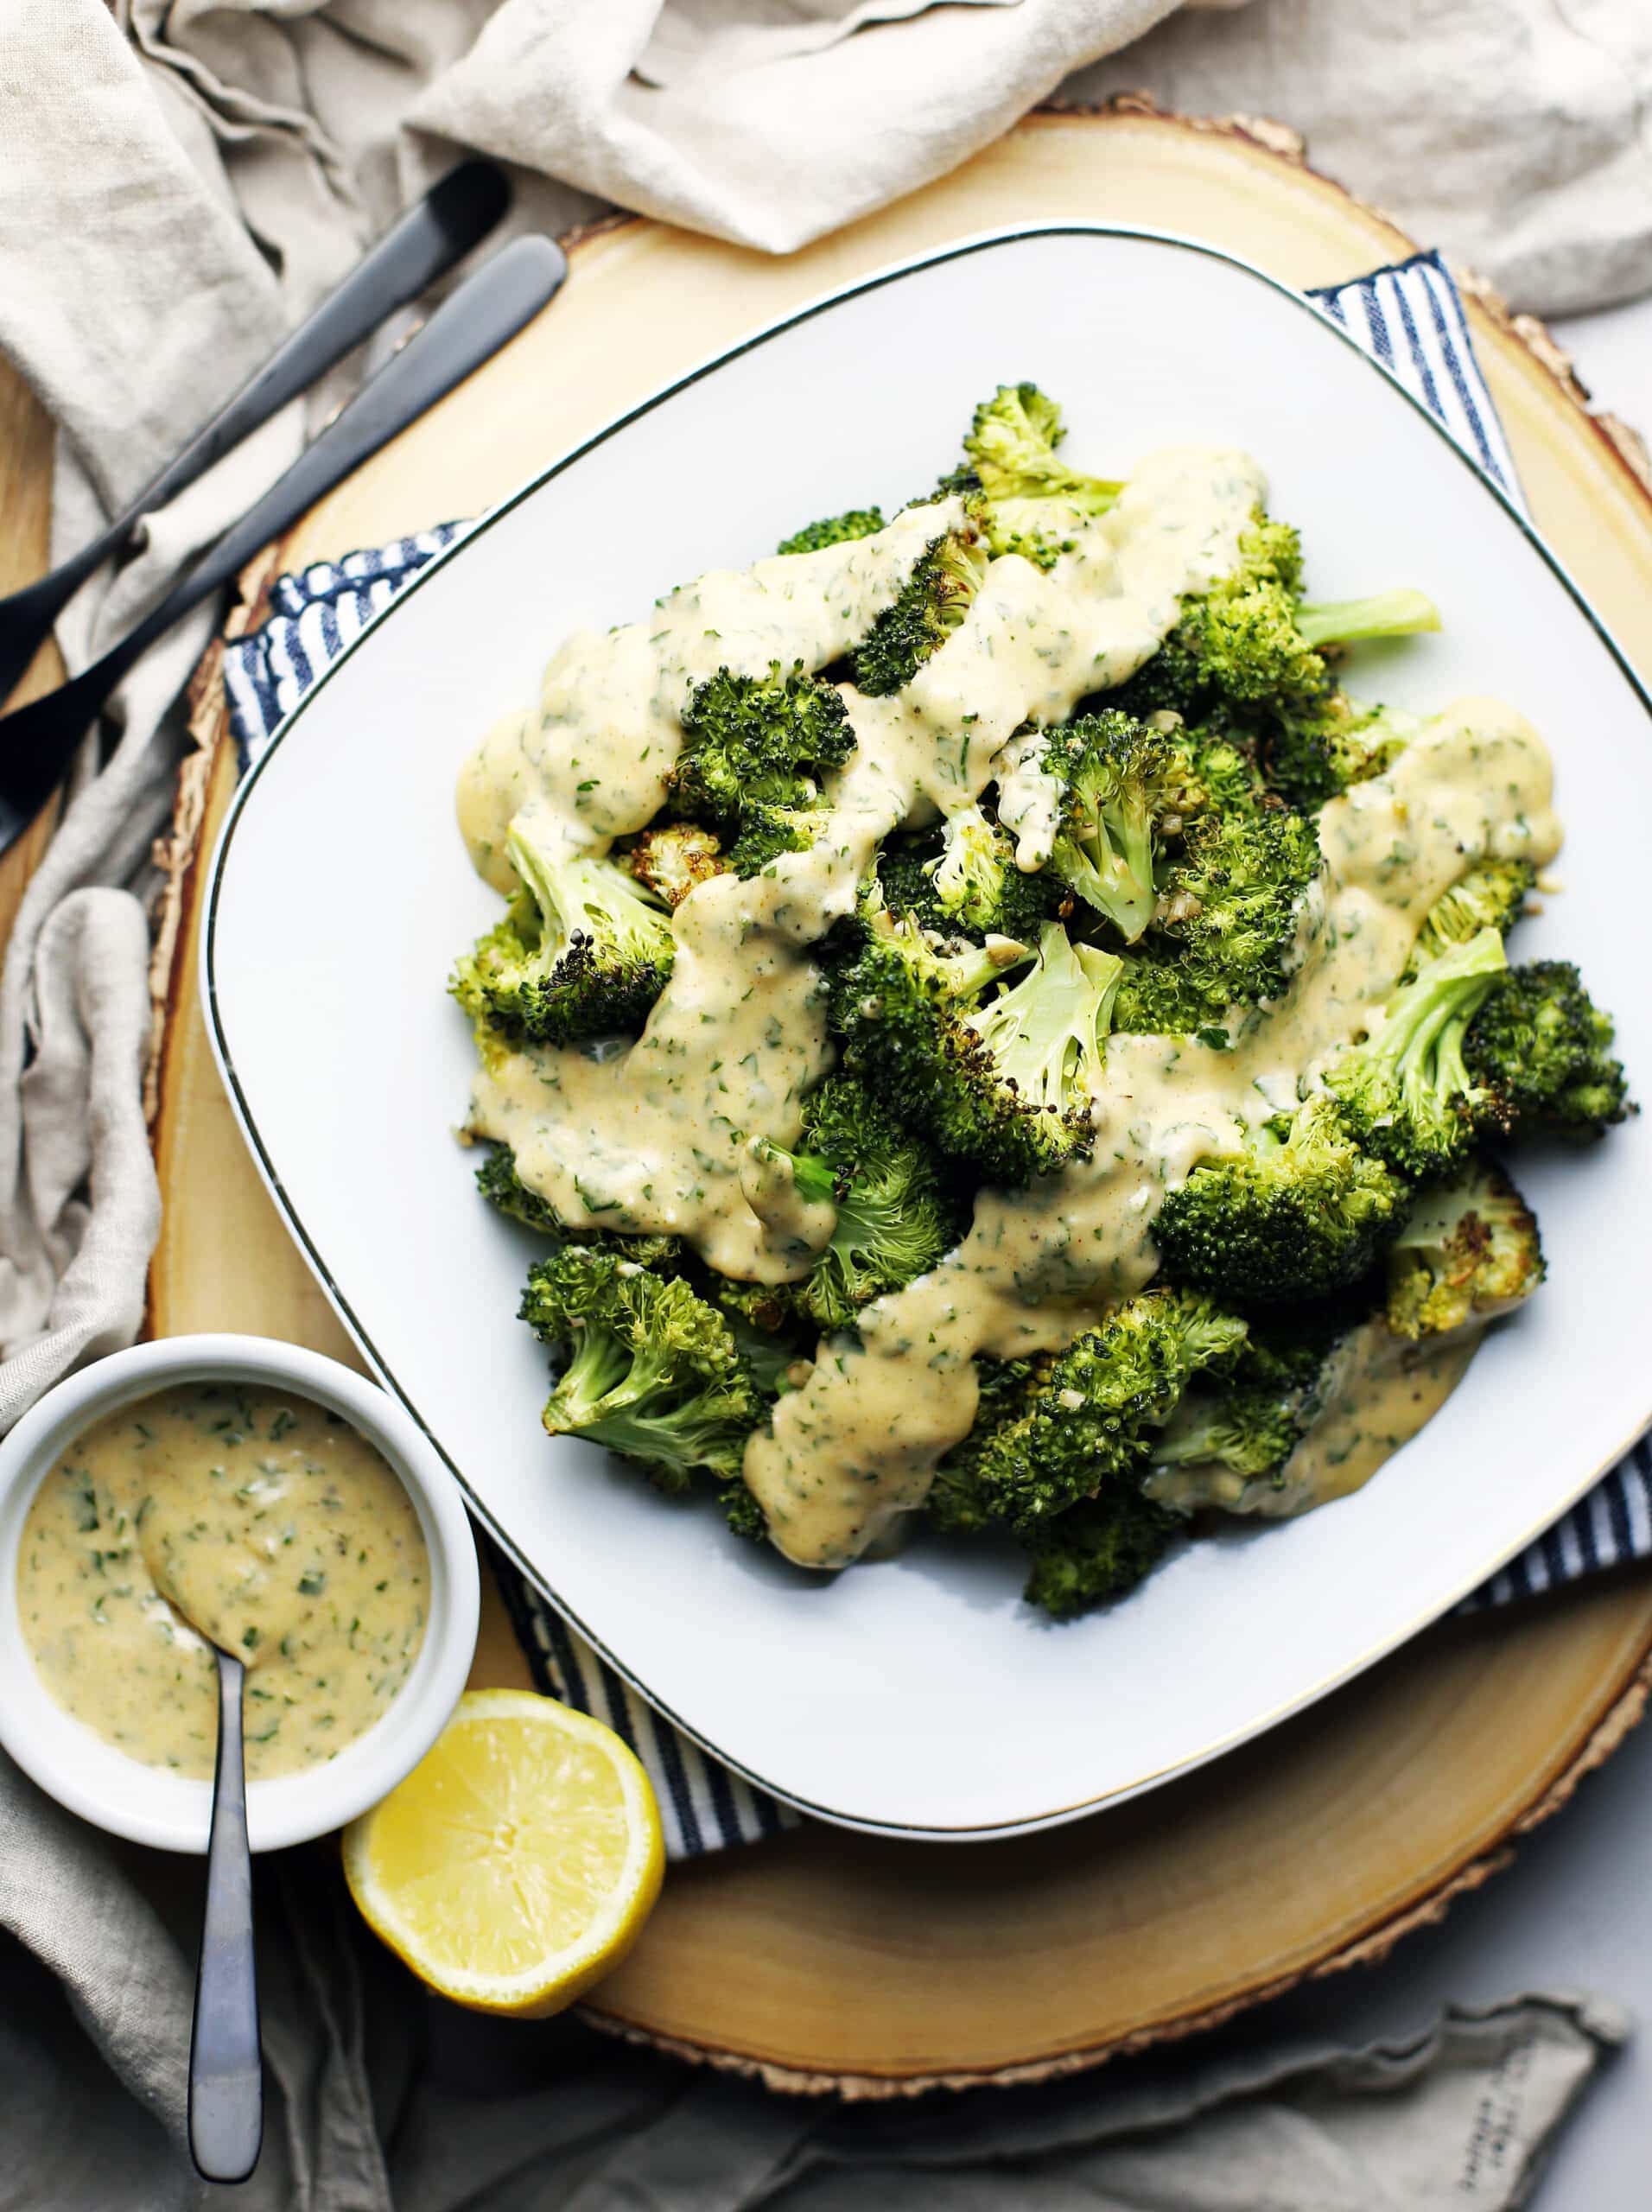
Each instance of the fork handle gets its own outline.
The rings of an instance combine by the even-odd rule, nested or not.
[[[449,171],[388,232],[265,364],[141,492],[97,540],[60,567],[49,581],[59,605],[124,542],[137,519],[168,503],[371,334],[390,313],[412,301],[476,245],[499,221],[510,202],[510,187],[502,171],[489,162],[474,158]]]
[[[197,605],[237,575],[257,550],[282,533],[361,463],[424,412],[520,330],[555,296],[567,271],[562,250],[543,236],[524,236],[505,246],[463,283],[371,380],[255,505],[200,558],[171,593],[130,636],[74,681],[91,713],[147,647]]]

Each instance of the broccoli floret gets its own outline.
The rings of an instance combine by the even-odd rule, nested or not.
[[[1439,632],[1442,626],[1439,613],[1433,601],[1419,590],[1401,588],[1369,597],[1338,602],[1299,603],[1295,610],[1296,625],[1301,635],[1313,646]]]
[[[1386,1164],[1364,1154],[1350,1135],[1335,1099],[1320,1093],[1298,1109],[1283,1139],[1268,1128],[1252,1132],[1236,1153],[1204,1160],[1164,1201],[1153,1231],[1166,1268],[1175,1277],[1242,1304],[1268,1304],[1323,1296],[1352,1283],[1364,1274],[1403,1224],[1407,1188]]]
[[[1206,1505],[1238,1512],[1268,1510],[1267,1494],[1283,1489],[1287,1463],[1331,1395],[1335,1356],[1352,1331],[1369,1322],[1372,1293],[1367,1283],[1350,1295],[1317,1302],[1312,1307],[1251,1320],[1249,1336],[1228,1378],[1198,1377],[1153,1444],[1151,1469],[1144,1484],[1149,1496],[1185,1513]]]
[[[1481,1324],[1519,1305],[1543,1281],[1545,1268],[1536,1222],[1517,1189],[1503,1172],[1484,1160],[1475,1160],[1455,1181],[1423,1192],[1388,1255],[1386,1320],[1395,1333],[1414,1341]]]
[[[1183,599],[1178,621],[1154,653],[1115,695],[1116,703],[1139,716],[1168,709],[1195,722],[1234,718],[1247,725],[1256,709],[1280,712],[1288,705],[1307,706],[1330,688],[1325,661],[1298,630],[1294,617],[1300,573],[1300,543],[1294,531],[1258,512],[1240,542],[1239,566],[1205,593]]]
[[[1212,812],[1221,815],[1255,813],[1267,804],[1267,792],[1251,744],[1229,732],[1184,724],[1179,716],[1160,712],[1147,726],[1160,730],[1166,752],[1159,785],[1160,830],[1172,837],[1199,816]]]
[[[767,1537],[767,1522],[762,1507],[742,1478],[738,1476],[728,1480],[719,1495],[726,1521],[732,1533],[752,1541],[762,1543]]]
[[[1016,553],[1046,569],[1071,544],[1074,529],[1114,505],[1123,485],[1082,475],[1058,459],[1058,449],[1065,435],[1058,406],[1033,384],[1000,386],[992,398],[979,404],[964,443],[969,470],[986,503],[988,543],[994,555]]]
[[[999,1083],[1014,1093],[1020,1107],[1072,1126],[1088,1126],[1090,1100],[1100,1075],[1121,963],[1116,957],[1071,940],[1059,923],[1048,923],[1040,932],[1036,964],[964,1019],[990,1053]]]
[[[1319,700],[1281,713],[1262,740],[1268,779],[1272,788],[1293,806],[1312,811],[1350,785],[1384,772],[1402,753],[1419,727],[1416,718],[1390,708],[1362,706],[1340,690],[1330,689]]]
[[[766,1416],[768,1403],[739,1349],[728,1319],[681,1278],[661,1275],[612,1250],[570,1243],[531,1269],[519,1312],[543,1340],[565,1350],[568,1362],[544,1408],[543,1423],[550,1434],[577,1433],[639,1463],[660,1488],[680,1492],[698,1469],[730,1479],[739,1475],[747,1439]]]
[[[673,911],[699,884],[726,870],[728,866],[717,836],[698,823],[684,822],[661,823],[639,834],[623,854],[615,854],[616,861]]]
[[[1508,969],[1502,939],[1496,928],[1485,928],[1426,963],[1390,999],[1379,1027],[1363,1043],[1337,1054],[1325,1071],[1325,1083],[1341,1105],[1349,1126],[1363,1147],[1416,1180],[1446,1173],[1467,1153],[1473,1112],[1483,1102],[1464,1059],[1464,1040],[1472,1017]]]
[[[509,855],[524,886],[504,919],[457,963],[449,988],[475,1023],[533,1041],[557,1046],[639,1028],[671,971],[675,949],[670,923],[650,891],[607,858],[554,856],[513,826],[508,839]]]
[[[1323,868],[1317,834],[1311,819],[1277,806],[1250,813],[1202,816],[1188,827],[1181,854],[1163,873],[1154,931],[1169,941],[1182,972],[1179,988],[1187,999],[1202,1001],[1204,1023],[1220,1027],[1230,1006],[1273,1000],[1281,995],[1299,960],[1301,929]]]
[[[1127,944],[1141,938],[1154,914],[1158,819],[1175,804],[1178,819],[1193,792],[1185,769],[1191,766],[1191,751],[1172,753],[1166,734],[1114,709],[1080,718],[1048,734],[1043,754],[1043,769],[1061,788],[1064,814],[1049,861],[1050,871],[1116,929]]]
[[[894,601],[879,615],[850,658],[854,677],[859,690],[868,696],[890,696],[902,690],[965,619],[986,568],[986,550],[973,522],[937,536],[921,556]]]
[[[781,556],[813,552],[831,545],[874,535],[885,528],[885,518],[880,509],[875,505],[866,510],[851,510],[836,517],[820,519],[781,541],[776,550]]]
[[[628,1234],[594,1228],[572,1229],[560,1219],[550,1204],[520,1180],[512,1148],[502,1143],[490,1143],[474,1176],[479,1191],[497,1210],[548,1236],[668,1272],[677,1271],[684,1261],[684,1248],[680,1238],[666,1234]]]
[[[1026,1537],[1077,1503],[1121,1486],[1134,1487],[1145,1466],[1154,1433],[1170,1415],[1194,1374],[1229,1363],[1246,1340],[1246,1323],[1194,1292],[1153,1289],[1125,1300],[1043,1369],[1016,1415],[992,1429],[975,1459],[972,1483],[982,1514]]]
[[[1071,1619],[1103,1601],[1121,1596],[1144,1579],[1185,1527],[1185,1519],[1135,1491],[1120,1488],[1077,1505],[1039,1530],[1028,1544],[1033,1564],[1023,1593],[1025,1599],[1058,1620]]]
[[[1024,872],[1016,866],[1009,842],[980,808],[953,817],[945,829],[892,842],[878,855],[878,875],[885,902],[892,913],[908,916],[922,929],[980,943],[989,934],[1027,943],[1035,939],[1043,923],[1071,910],[1072,901],[1064,887],[1049,874]]]
[[[1195,1036],[1217,1049],[1224,1049],[1231,1040],[1222,1021],[1224,1008],[1217,1008],[1198,976],[1183,963],[1145,950],[1123,955],[1121,977],[1114,1007],[1114,1031],[1119,1034],[1177,1034]]]
[[[1104,1033],[1108,999],[1118,965],[1110,957],[1070,946],[1058,925],[1048,925],[1040,941],[1038,966],[1024,995],[1019,986],[984,1008],[976,1007],[982,994],[1008,969],[1034,957],[1025,944],[991,938],[981,950],[948,956],[935,951],[914,924],[875,909],[868,914],[861,950],[831,975],[829,1010],[851,1071],[862,1076],[905,1125],[926,1135],[947,1159],[974,1162],[997,1182],[1018,1183],[1055,1168],[1089,1147],[1090,1115],[1084,1087]]]
[[[956,1240],[962,1223],[925,1147],[905,1133],[861,1081],[841,1074],[826,1079],[804,1100],[800,1152],[785,1154],[800,1196],[834,1203],[837,1218],[829,1241],[804,1281],[778,1287],[792,1311],[829,1331],[848,1327],[865,1304],[904,1287],[932,1267]],[[760,1299],[744,1311],[774,1313],[780,1302],[771,1287],[766,1310]],[[769,1154],[780,1155],[780,1147],[765,1145]]]
[[[777,661],[763,678],[739,677],[724,669],[695,690],[683,714],[684,743],[670,774],[670,803],[675,811],[725,831],[740,828],[751,808],[807,808],[816,801],[820,780],[849,757],[856,741],[842,698],[834,686],[804,672],[800,663],[785,673]]]
[[[1220,1391],[1190,1390],[1153,1444],[1151,1458],[1152,1476],[1187,1469],[1209,1470],[1244,1483],[1278,1476],[1302,1433],[1298,1417],[1299,1392],[1262,1384],[1238,1385]]]
[[[1426,918],[1414,950],[1407,981],[1421,964],[1471,939],[1480,931],[1490,927],[1505,935],[1520,918],[1534,882],[1535,871],[1530,862],[1522,860],[1481,861],[1436,901]]]
[[[1027,1360],[1003,1360],[982,1355],[975,1361],[979,1394],[976,1414],[969,1435],[939,1461],[925,1503],[925,1513],[933,1526],[950,1535],[978,1534],[995,1525],[994,1516],[977,1484],[977,1471],[981,1455],[996,1431],[1025,1412],[1041,1370],[1039,1363]]]
[[[1614,1022],[1591,1001],[1574,965],[1560,962],[1540,962],[1513,968],[1487,996],[1464,1039],[1464,1056],[1470,1075],[1487,1095],[1479,1114],[1482,1125],[1516,1139],[1543,1133],[1582,1136],[1599,1135],[1631,1112],[1622,1063],[1613,1056]]]

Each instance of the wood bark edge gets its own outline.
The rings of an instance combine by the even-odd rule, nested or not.
[[[936,2089],[1032,2084],[1060,2079],[1130,2054],[1212,2029],[1307,1980],[1382,1961],[1407,1934],[1441,1921],[1455,1900],[1480,1888],[1513,1859],[1513,1843],[1566,1804],[1582,1778],[1603,1763],[1642,1716],[1652,1692],[1651,1653],[1638,1665],[1579,1751],[1499,1836],[1419,1897],[1337,1948],[1217,2004],[1147,2024],[1102,2044],[1009,2067],[893,2075],[804,2070],[670,2037],[605,2014],[594,2004],[578,2008],[589,2024],[621,2040],[760,2082],[772,2090],[859,2101],[909,2097]],[[249,565],[223,632],[197,667],[187,692],[189,749],[181,766],[171,827],[155,849],[164,881],[156,906],[150,983],[153,1025],[144,1079],[144,1103],[153,1140],[165,1094],[168,1046],[206,856],[200,849],[210,789],[222,747],[232,741],[221,676],[226,645],[257,627],[268,615],[270,590],[284,563],[277,543]],[[1183,131],[1238,140],[1304,173],[1386,226],[1407,251],[1415,249],[1393,218],[1309,165],[1302,137],[1285,125],[1260,117],[1195,118],[1164,111],[1147,93],[1126,92],[1095,105],[1052,102],[1032,113],[1019,128],[1052,127],[1076,118],[1134,118]],[[1596,412],[1569,357],[1537,317],[1513,312],[1489,282],[1453,261],[1451,270],[1459,288],[1492,323],[1533,358],[1586,422],[1652,510],[1652,459],[1640,434],[1612,416]],[[652,219],[617,211],[573,228],[560,240],[571,260],[609,236]]]

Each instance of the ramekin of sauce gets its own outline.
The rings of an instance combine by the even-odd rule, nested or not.
[[[458,1484],[398,1402],[336,1362],[270,1339],[205,1336],[159,1340],[111,1357],[59,1385],[0,1443],[0,1741],[35,1780],[73,1811],[130,1840],[187,1852],[206,1849],[216,1732],[215,1643],[244,1659],[249,1835],[254,1850],[280,1847],[338,1827],[391,1789],[429,1748],[464,1687],[477,1635],[479,1591],[473,1545]]]

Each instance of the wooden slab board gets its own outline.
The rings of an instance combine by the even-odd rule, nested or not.
[[[1552,1810],[1638,1716],[1648,1690],[1652,1582],[1592,1587],[1519,1615],[1444,1624],[1312,1712],[1186,1780],[1076,1827],[991,1846],[923,1847],[814,1827],[776,1843],[674,1869],[643,1943],[588,2008],[611,2028],[789,2085],[870,2094],[1055,2072],[1217,2020],[1302,1977],[1371,1956],[1500,1865],[1514,1836]],[[764,322],[874,268],[991,226],[1079,217],[1179,230],[1222,244],[1301,286],[1344,279],[1412,250],[1395,227],[1304,167],[1290,136],[1266,124],[1191,124],[1128,101],[1103,114],[1041,113],[955,175],[783,262],[639,219],[601,225],[576,240],[565,294],[497,359],[322,505],[247,580],[250,620],[270,575],[482,507],[652,388]],[[218,1327],[283,1336],[355,1357],[258,1184],[213,1072],[194,991],[194,923],[205,857],[234,783],[214,659],[197,683],[198,753],[186,770],[171,863],[175,891],[156,970],[164,1049],[152,1074],[156,1135],[167,1208],[151,1281],[151,1325],[158,1333]],[[1652,674],[1652,502],[1631,441],[1590,416],[1543,334],[1479,297],[1473,331],[1540,522],[1643,671]],[[486,1624],[477,1681],[523,1680],[521,1660],[496,1606]]]

